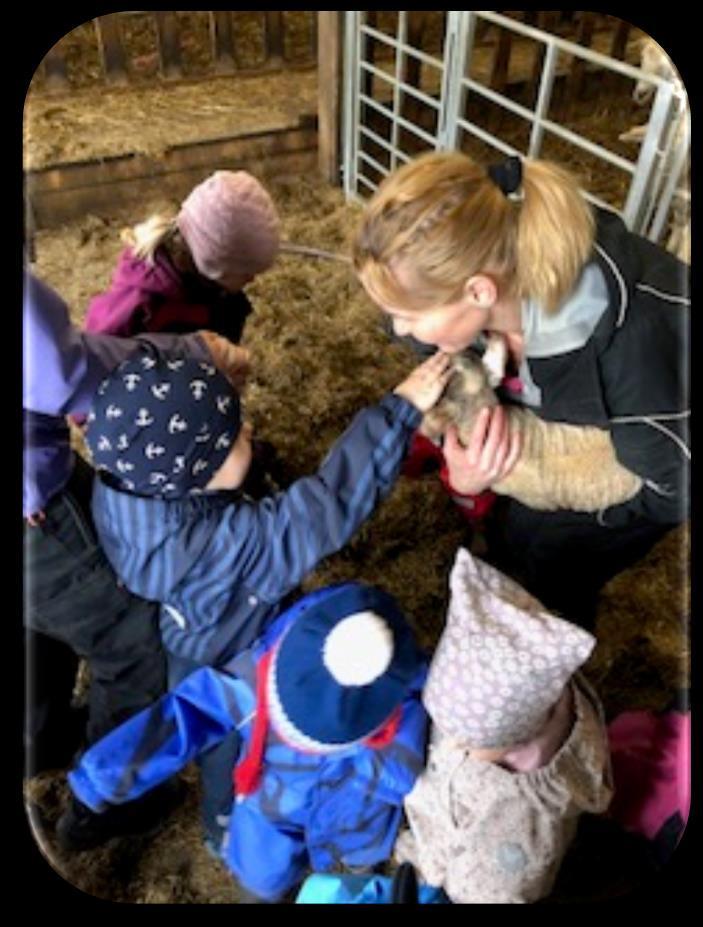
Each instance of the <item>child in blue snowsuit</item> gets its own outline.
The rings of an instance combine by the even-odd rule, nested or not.
[[[95,812],[138,798],[236,729],[242,733],[245,755],[235,770],[236,795],[220,853],[225,863],[247,890],[268,901],[278,900],[303,879],[309,867],[321,873],[341,865],[370,866],[390,858],[401,818],[402,803],[424,766],[426,716],[420,700],[427,664],[393,598],[377,588],[349,583],[311,593],[279,617],[255,646],[229,662],[222,670],[199,669],[151,708],[135,716],[92,748],[68,778],[75,795]]]
[[[230,383],[208,364],[168,360],[151,350],[121,366],[101,387],[88,420],[86,439],[100,476],[94,492],[93,514],[105,555],[129,590],[161,604],[160,627],[168,658],[171,688],[200,666],[219,666],[250,646],[280,611],[282,602],[323,558],[341,549],[394,486],[411,437],[423,415],[440,397],[448,377],[448,356],[439,354],[422,364],[391,394],[359,414],[314,475],[297,481],[285,492],[254,503],[239,491],[251,464],[251,428],[242,422],[239,396]],[[231,773],[238,742],[233,736],[201,760],[204,823],[209,845],[218,847],[222,837],[221,818],[232,804]]]

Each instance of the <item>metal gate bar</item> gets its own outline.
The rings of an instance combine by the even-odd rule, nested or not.
[[[400,129],[407,130],[435,150],[453,150],[460,147],[460,133],[465,133],[506,154],[525,154],[464,117],[468,94],[475,94],[531,123],[528,157],[538,158],[542,149],[546,132],[632,176],[622,215],[629,227],[654,239],[660,236],[673,198],[683,193],[676,189],[688,156],[689,140],[687,135],[675,151],[676,121],[680,117],[681,96],[670,82],[576,43],[490,11],[447,11],[445,40],[442,61],[408,42],[408,11],[400,11],[395,38],[366,23],[367,11],[347,11],[344,187],[349,198],[360,199],[359,184],[373,192],[378,185],[364,175],[363,166],[368,166],[383,177],[411,159],[399,146]],[[574,72],[581,80],[589,63],[637,82],[645,81],[652,85],[656,93],[646,133],[637,160],[631,161],[549,118],[560,54],[572,56]],[[493,24],[544,45],[538,97],[534,110],[518,104],[493,87],[487,87],[469,77],[478,22]],[[402,79],[408,57],[436,69],[442,77],[437,95]],[[420,102],[438,115],[437,130],[433,133],[410,122],[400,110],[403,96]],[[360,74],[381,81],[388,89],[392,110],[360,91]],[[378,42],[396,54],[395,68],[385,71],[376,61],[369,62],[365,53],[369,41]],[[362,116],[377,112],[392,124],[390,142],[365,125]],[[390,155],[390,171],[360,147],[362,139],[372,142]],[[612,210],[613,206],[584,190],[589,201]]]

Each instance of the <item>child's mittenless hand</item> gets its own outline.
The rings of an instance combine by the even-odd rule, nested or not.
[[[208,349],[215,365],[227,378],[237,390],[241,390],[245,385],[251,369],[250,352],[246,349],[232,343],[227,339],[210,331],[200,331],[198,333]]]
[[[452,358],[446,353],[438,352],[414,370],[410,376],[393,391],[414,405],[420,412],[425,413],[429,412],[441,397],[452,375]]]

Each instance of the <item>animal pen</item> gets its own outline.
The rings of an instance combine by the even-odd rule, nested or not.
[[[424,151],[461,149],[487,164],[513,153],[556,160],[576,173],[589,200],[619,212],[634,231],[666,245],[688,192],[689,131],[686,98],[677,85],[639,69],[639,31],[630,24],[601,13],[538,11],[133,11],[100,17],[77,28],[51,48],[35,73],[25,107],[26,237],[34,267],[67,300],[79,324],[92,295],[106,288],[120,249],[119,230],[181,200],[215,169],[248,169],[268,186],[283,216],[284,238],[298,246],[345,258],[362,203],[391,171]],[[326,261],[288,253],[248,289],[255,308],[244,337],[256,360],[245,403],[259,435],[275,444],[293,479],[312,472],[357,411],[400,381],[414,364],[404,346],[390,343],[345,260]],[[602,594],[597,648],[587,672],[601,692],[609,717],[629,708],[663,709],[687,682],[688,536],[687,528],[673,532],[642,564],[613,581]],[[305,584],[306,589],[353,578],[383,586],[400,600],[428,650],[437,643],[446,607],[447,579],[457,548],[465,542],[464,525],[435,478],[401,484],[347,550],[325,562]],[[34,831],[56,869],[87,893],[111,900],[153,903],[237,902],[237,889],[200,846],[195,775],[189,773],[194,795],[153,842],[103,848],[71,859],[52,843],[51,831],[68,794],[64,776],[50,775],[29,784]],[[606,871],[580,881],[575,868],[560,900],[582,901],[613,889]],[[655,89],[648,108],[635,104],[632,88],[643,80]],[[647,125],[640,149],[619,138],[635,124]]]

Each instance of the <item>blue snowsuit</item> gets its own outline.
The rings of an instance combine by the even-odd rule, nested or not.
[[[263,899],[277,900],[304,878],[309,867],[318,872],[327,872],[342,863],[355,866],[370,866],[390,858],[401,820],[403,802],[424,767],[427,718],[419,698],[427,671],[424,665],[413,682],[401,707],[400,725],[393,741],[379,750],[360,744],[331,755],[305,754],[287,745],[269,728],[261,784],[256,793],[234,802],[221,854],[228,867],[246,888]],[[339,586],[311,593],[280,616],[252,648],[236,657],[220,670],[205,668],[194,672],[155,705],[126,722],[85,753],[76,769],[69,774],[70,785],[78,799],[96,812],[137,798],[182,769],[187,763],[238,728],[246,749],[250,741],[255,713],[256,665],[304,610],[330,596]]]

